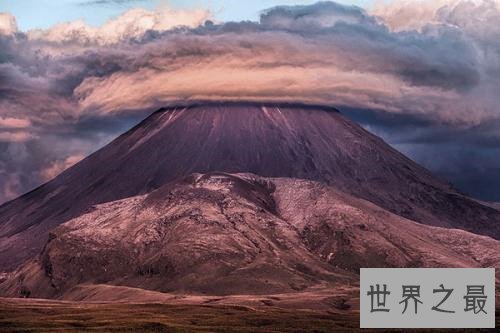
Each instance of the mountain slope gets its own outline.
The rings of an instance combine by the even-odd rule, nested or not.
[[[196,172],[248,172],[267,177],[286,177],[312,180],[331,185],[354,196],[370,201],[391,212],[425,224],[463,229],[495,238],[500,238],[500,212],[494,208],[485,206],[458,193],[447,184],[433,177],[430,173],[390,147],[381,140],[350,121],[331,108],[299,105],[277,105],[262,103],[210,103],[166,108],[155,113],[125,134],[41,187],[0,207],[0,268],[6,270],[13,269],[26,259],[38,255],[47,238],[48,232],[62,223],[91,209],[93,205],[148,193],[168,183]]]
[[[11,296],[23,295],[33,297],[64,298],[82,284],[104,284],[134,287],[165,292],[214,294],[218,295],[287,293],[321,288],[328,289],[356,283],[359,267],[496,267],[500,265],[500,241],[462,231],[421,225],[392,214],[372,204],[343,193],[321,183],[287,178],[272,179],[246,174],[215,174],[195,174],[183,180],[168,184],[148,194],[99,205],[96,210],[64,223],[53,231],[39,258],[29,262],[0,286],[0,294]]]

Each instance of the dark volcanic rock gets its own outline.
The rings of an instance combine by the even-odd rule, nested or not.
[[[328,184],[351,195],[368,200],[389,211],[425,224],[463,229],[496,238],[500,237],[500,211],[483,205],[462,195],[386,144],[380,139],[353,123],[331,108],[297,105],[280,105],[249,103],[211,103],[162,109],[111,143],[46,184],[27,194],[0,207],[0,270],[7,271],[39,253],[47,239],[49,231],[66,221],[92,209],[93,205],[144,194],[195,172],[249,172],[266,177],[286,177],[312,180]]]

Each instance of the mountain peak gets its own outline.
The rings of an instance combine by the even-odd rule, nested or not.
[[[94,205],[148,193],[164,185],[195,173],[223,172],[228,173],[250,173],[264,177],[306,179],[330,185],[349,194],[369,201],[389,211],[425,224],[463,229],[500,238],[500,213],[460,194],[426,170],[392,148],[380,139],[346,118],[332,107],[292,103],[256,102],[188,102],[162,108],[120,137],[39,188],[0,207],[0,266],[12,268],[41,249],[49,231],[60,224],[91,209]]]

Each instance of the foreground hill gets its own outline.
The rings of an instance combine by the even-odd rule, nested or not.
[[[195,173],[223,172],[234,173],[251,173],[264,177],[275,177],[311,180],[331,186],[356,198],[367,200],[389,212],[424,224],[449,228],[458,228],[499,239],[500,235],[500,210],[481,204],[463,195],[387,145],[380,139],[348,120],[335,110],[326,107],[261,103],[210,103],[166,108],[158,111],[125,134],[46,184],[27,194],[0,207],[0,271],[11,271],[28,259],[35,258],[46,244],[49,232],[68,220],[77,219],[54,232],[43,253],[48,254],[73,225],[78,225],[78,235],[83,234],[93,222],[85,213],[92,211],[93,205],[114,202],[100,207],[98,211],[111,207],[123,214],[147,193]],[[271,246],[256,227],[257,222],[245,221],[249,228],[245,233],[252,231],[251,241],[242,233],[219,254],[228,262],[214,269],[225,269],[244,263],[259,246]],[[300,284],[308,281],[308,273],[287,265],[287,273]],[[263,218],[276,219],[273,223],[284,224],[271,207],[260,207],[265,210]],[[133,267],[147,274],[150,261],[155,264],[154,257],[144,257],[143,267]],[[396,251],[391,266],[403,263],[409,258]],[[198,235],[202,234],[206,225],[202,224],[187,230]],[[311,240],[310,247],[328,257],[322,246]],[[301,257],[306,255],[302,248],[294,248],[295,239],[289,239],[290,245]],[[338,238],[323,241],[338,245],[344,234],[334,234]],[[307,225],[312,232],[327,222],[318,220],[316,225]],[[136,260],[133,250],[147,251],[133,248],[128,248],[129,260]],[[211,211],[200,211],[204,219],[212,219]],[[187,246],[183,246],[195,257],[203,256]],[[216,223],[231,225],[234,221],[222,219]],[[222,233],[219,238],[236,236]],[[165,227],[153,221],[159,230]],[[326,269],[321,274],[335,274]],[[67,239],[64,246],[73,246]],[[274,245],[278,254],[281,245]],[[130,198],[121,203],[113,201]],[[167,269],[167,262],[160,270]],[[126,260],[120,256],[115,260]],[[383,260],[375,256],[372,260]]]
[[[90,284],[126,286],[163,292],[222,295],[293,293],[310,290],[334,290],[356,284],[359,267],[500,267],[500,241],[459,230],[422,225],[398,216],[362,199],[358,199],[319,182],[286,178],[264,178],[249,174],[212,173],[208,174],[194,174],[184,179],[165,185],[150,193],[99,205],[93,210],[61,225],[52,231],[41,255],[25,264],[0,285],[0,294],[13,297],[20,296],[69,299],[89,297],[84,293],[78,293],[74,290]],[[107,288],[87,289],[95,300],[107,300]]]

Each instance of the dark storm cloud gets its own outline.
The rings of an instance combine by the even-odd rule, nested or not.
[[[295,6],[281,6],[275,7],[263,12],[260,19],[260,24],[266,28],[283,29],[305,33],[311,30],[321,30],[324,28],[332,27],[339,22],[357,24],[374,29],[382,28],[373,17],[369,16],[364,10],[356,6],[347,6],[332,2],[319,2],[313,5]]]
[[[268,29],[281,29],[316,38],[325,37],[325,42],[329,42],[353,53],[352,68],[364,68],[385,73],[391,72],[416,85],[435,86],[451,89],[463,89],[474,86],[479,80],[479,66],[474,47],[464,36],[463,32],[455,27],[444,26],[428,27],[428,31],[421,32],[411,31],[396,33],[392,32],[381,22],[358,7],[354,6],[346,6],[329,2],[323,2],[308,6],[284,6],[271,9],[261,15],[261,26]],[[367,60],[367,52],[373,52]]]
[[[500,146],[498,142],[494,145],[484,146],[473,143],[461,144],[449,139],[444,139],[443,141],[432,143],[418,143],[398,144],[394,145],[397,149],[410,156],[422,165],[433,171],[438,176],[449,181],[463,192],[476,198],[488,201],[500,201],[500,193],[498,189],[500,185],[500,179],[498,175],[500,171]]]
[[[467,194],[483,200],[500,202],[500,176],[500,120],[483,123],[475,126],[453,126],[431,122],[426,119],[409,115],[397,115],[381,112],[343,107],[343,113],[377,135],[381,137],[402,152],[433,172],[438,176],[450,182],[456,187]]]
[[[90,27],[81,22],[63,24],[47,30],[20,32],[11,27],[8,33],[0,34],[0,143],[0,185],[0,201],[33,187],[99,146],[156,107],[180,99],[202,99],[291,100],[347,106],[350,114],[375,132],[422,161],[432,160],[415,147],[444,146],[458,142],[466,142],[478,152],[486,147],[497,148],[499,115],[497,89],[500,82],[496,73],[500,73],[499,10],[487,3],[473,5],[460,3],[437,8],[427,20],[419,17],[418,28],[405,29],[404,23],[390,13],[373,15],[357,7],[323,2],[308,6],[280,6],[263,12],[259,22],[229,22],[217,24],[209,21],[205,11],[181,12],[169,10],[153,12],[135,9],[100,27]],[[494,171],[496,158],[476,153],[478,162],[482,155]],[[457,156],[464,156],[459,149],[449,148]],[[21,156],[34,156],[29,162]],[[445,170],[444,163],[435,170]],[[488,11],[487,20],[480,14]]]

